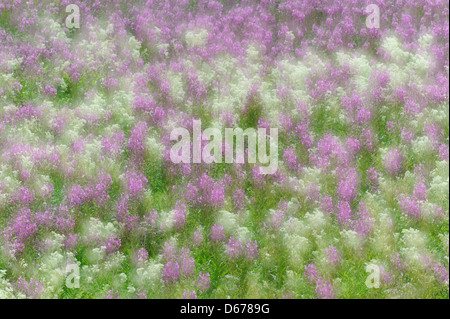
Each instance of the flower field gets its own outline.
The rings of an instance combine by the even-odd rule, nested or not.
[[[217,299],[416,298],[449,299],[449,2],[445,0],[320,0],[164,0],[52,1],[0,0],[0,298]],[[206,163],[175,163],[169,155],[174,144],[170,132],[179,127],[192,131],[194,121],[202,122],[202,128],[229,128],[278,130],[278,164],[273,174],[261,174],[262,162]],[[369,5],[378,7],[379,23],[370,23]],[[192,151],[205,144],[205,133],[188,145]],[[231,146],[221,141],[223,149]]]

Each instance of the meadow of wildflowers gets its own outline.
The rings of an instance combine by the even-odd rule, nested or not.
[[[107,0],[41,0],[0,0],[0,298],[202,298],[449,298],[449,0],[258,0]],[[204,128],[278,128],[278,166],[274,174],[260,174],[260,163],[175,163],[170,159],[171,131],[179,126],[191,130],[194,120],[201,120]],[[368,25],[368,5],[379,7],[379,25]],[[67,22],[69,4],[79,9],[79,26]]]

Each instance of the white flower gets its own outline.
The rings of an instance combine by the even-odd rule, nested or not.
[[[431,141],[428,136],[423,136],[416,138],[412,143],[412,148],[415,155],[419,158],[425,158],[431,154],[434,150],[434,148]]]
[[[85,236],[93,235],[97,235],[100,239],[105,239],[109,238],[112,234],[117,234],[118,230],[118,229],[112,222],[104,223],[101,220],[97,218],[91,217],[87,223],[85,223],[84,228],[82,232]]]
[[[16,294],[10,282],[6,279],[3,277],[6,277],[6,270],[0,269],[0,299],[14,299],[21,298],[22,300],[26,296],[21,293]]]
[[[155,284],[161,282],[164,265],[153,260],[149,260],[145,262],[144,267],[138,268],[135,273],[131,278],[135,286],[143,288],[144,287],[148,287]]]
[[[432,179],[430,183],[429,193],[431,198],[435,198],[441,205],[448,201],[449,187],[449,167],[447,161],[437,161],[436,164],[436,168],[431,172],[430,176]]]
[[[140,52],[141,44],[134,36],[130,36],[129,39],[128,44],[130,51],[131,49],[133,59],[136,60],[140,57]]]
[[[120,273],[119,276],[119,280],[122,282],[120,283],[125,283],[127,280],[127,275],[124,273]]]
[[[409,68],[416,71],[417,74],[421,76],[425,76],[430,64],[430,60],[429,62],[424,56],[417,54],[415,54],[411,56],[411,61],[407,64],[407,68]]]
[[[237,238],[243,243],[245,243],[251,240],[251,233],[249,229],[245,227],[238,227],[235,232]]]
[[[130,294],[134,294],[136,292],[136,288],[132,287],[134,286],[129,285],[127,288],[127,292]]]
[[[183,77],[182,73],[178,72],[173,72],[171,71],[167,73],[167,80],[169,81],[170,87],[170,94],[174,101],[178,102],[182,102],[185,96],[185,91],[183,87]]]
[[[173,229],[175,222],[175,211],[173,210],[169,211],[162,211],[160,215],[160,221],[161,229],[167,232]]]

